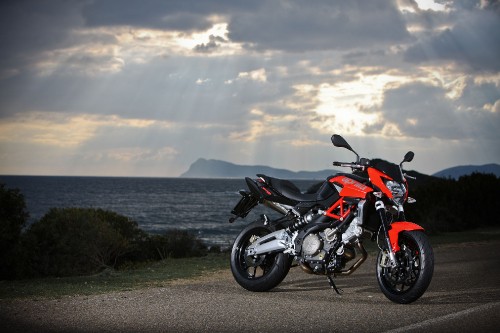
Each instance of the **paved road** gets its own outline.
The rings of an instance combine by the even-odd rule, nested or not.
[[[0,301],[0,330],[24,332],[136,332],[140,331],[179,332],[387,332],[498,332],[500,324],[500,242],[440,247],[435,250],[436,262],[434,278],[427,293],[418,301],[410,305],[398,305],[387,300],[380,292],[374,274],[374,258],[369,259],[353,276],[337,278],[338,285],[345,291],[341,297],[333,293],[324,277],[304,274],[298,267],[293,269],[280,286],[268,293],[253,293],[245,291],[236,284],[228,271],[201,280],[176,283],[167,287],[83,297],[66,297],[58,300]]]

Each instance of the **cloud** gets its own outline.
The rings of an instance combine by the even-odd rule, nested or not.
[[[500,101],[500,81],[494,80],[485,80],[487,81],[479,80],[476,83],[471,77],[465,79],[463,83],[463,87],[460,95],[457,101],[458,105],[465,109],[479,109],[484,108],[488,105],[492,105]]]
[[[1,1],[0,6],[0,45],[0,77],[11,71],[19,71],[20,68],[37,61],[38,57],[44,52],[59,48],[69,47],[79,43],[70,37],[72,29],[80,25],[82,21],[80,14],[82,3],[75,1],[56,2],[48,0],[38,1]]]
[[[146,63],[153,59],[177,54],[188,55],[198,52],[208,52],[217,49],[221,52],[236,52],[238,47],[224,39],[225,26],[223,18],[217,15],[218,10],[228,11],[220,1],[195,2],[187,1],[146,1],[139,6],[136,2],[118,1],[71,1],[57,2],[46,0],[38,1],[3,1],[0,5],[0,30],[6,32],[0,35],[0,79],[10,78],[24,73],[46,75],[90,75],[111,74],[121,71],[125,65],[133,63]],[[233,5],[228,8],[240,7]],[[219,47],[223,41],[224,47]]]
[[[104,160],[130,163],[135,162],[146,163],[162,161],[169,159],[170,160],[176,157],[179,152],[174,148],[168,146],[156,149],[138,147],[132,148],[119,148],[101,152],[95,152],[91,155],[87,155],[86,158],[89,159],[91,158],[100,161]]]
[[[353,142],[375,154],[401,149],[414,142],[425,145],[430,157],[437,152],[434,147],[454,147],[453,162],[473,155],[489,162],[498,150],[500,83],[498,53],[498,1],[447,1],[421,8],[411,0],[340,1],[336,0],[298,1],[257,0],[251,1],[217,0],[152,0],[32,1],[25,0],[0,3],[0,88],[0,156],[11,156],[8,170],[28,170],[22,165],[43,166],[43,173],[70,171],[82,174],[112,173],[116,168],[125,174],[177,175],[199,157],[224,159],[241,163],[267,164],[298,169],[317,169],[316,161],[328,168],[331,158],[324,153],[332,132],[346,135]],[[454,142],[467,140],[467,153]],[[480,155],[475,144],[485,151]],[[448,163],[443,155],[441,164]]]
[[[197,52],[205,53],[209,53],[214,50],[219,49],[222,43],[226,43],[228,41],[227,40],[220,36],[209,35],[209,42],[196,45],[194,49]]]
[[[389,90],[385,92],[384,100],[381,106],[383,118],[375,127],[383,133],[390,130],[392,135],[396,129],[401,136],[422,137],[436,137],[452,139],[457,139],[461,137],[460,124],[458,124],[453,110],[452,104],[444,98],[446,91],[442,88],[420,83],[411,83],[398,88]]]
[[[420,63],[425,62],[446,61],[450,60],[460,65],[466,66],[469,70],[478,71],[498,72],[500,69],[500,33],[500,11],[497,6],[492,5],[487,7],[481,8],[474,7],[458,12],[450,12],[450,17],[453,22],[452,26],[443,31],[439,31],[427,38],[422,38],[405,52],[405,59],[411,62]]]
[[[211,22],[207,16],[210,12],[210,6],[204,6],[203,3],[186,0],[182,1],[174,1],[146,0],[138,7],[134,1],[113,0],[109,1],[94,1],[90,2],[84,7],[83,14],[86,25],[91,27],[114,26],[121,26],[125,25],[138,27],[168,30],[188,31],[197,30],[204,30],[211,26]],[[207,1],[215,5],[214,1]]]
[[[250,48],[261,50],[277,50],[297,52],[303,52],[315,50],[324,50],[353,49],[394,44],[408,40],[410,36],[406,29],[405,23],[401,14],[392,2],[382,0],[372,1],[334,1],[328,0],[316,1],[310,5],[304,5],[303,1],[294,0],[290,1],[266,1],[259,7],[250,12],[237,12],[232,15],[229,24],[229,38],[233,41],[246,44]]]
[[[384,133],[388,136],[392,135],[405,137],[426,138],[436,138],[448,140],[462,140],[474,138],[478,136],[490,140],[495,140],[498,136],[498,130],[500,130],[500,114],[497,109],[487,107],[492,104],[483,104],[479,107],[468,109],[462,109],[456,105],[456,101],[447,97],[448,91],[442,87],[432,85],[424,83],[409,83],[395,89],[387,90],[384,95],[384,100],[381,106],[381,120],[364,128],[367,133]],[[470,90],[474,90],[473,86]]]
[[[263,68],[255,70],[248,72],[240,72],[238,75],[238,79],[248,79],[261,82],[266,82],[267,80],[266,70]]]
[[[55,146],[63,148],[75,148],[94,138],[97,132],[105,128],[107,131],[113,128],[148,128],[161,126],[167,129],[173,125],[169,123],[140,119],[124,119],[115,115],[110,116],[82,114],[75,115],[53,112],[34,111],[29,113],[5,119],[0,124],[0,144],[4,144],[8,142],[21,142],[49,146]]]

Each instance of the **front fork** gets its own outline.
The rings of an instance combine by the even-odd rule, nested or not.
[[[381,221],[381,225],[387,249],[387,253],[383,253],[383,258],[381,263],[378,263],[384,267],[395,267],[397,264],[396,259],[391,243],[389,236],[387,219],[385,206],[382,200],[378,200],[375,204],[376,211],[378,212]]]

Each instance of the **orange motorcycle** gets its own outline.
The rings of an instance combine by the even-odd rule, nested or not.
[[[408,196],[407,177],[402,168],[403,163],[412,161],[414,153],[409,151],[399,165],[376,159],[361,158],[340,135],[333,135],[331,139],[334,146],[348,149],[356,155],[356,162],[333,162],[333,166],[350,167],[353,173],[338,173],[302,192],[293,182],[258,174],[257,179],[245,178],[248,188],[239,192],[243,196],[231,212],[234,216],[228,221],[233,222],[238,218],[245,218],[250,211],[260,203],[280,213],[279,218],[271,219],[266,215],[246,226],[236,238],[232,248],[230,264],[234,278],[246,290],[261,292],[274,288],[285,278],[294,260],[306,272],[311,274],[326,275],[331,287],[338,293],[342,292],[334,284],[334,278],[339,275],[350,275],[368,258],[362,242],[367,236],[378,244],[380,250],[376,262],[377,279],[381,290],[387,298],[396,303],[410,303],[422,296],[428,287],[433,276],[434,260],[432,247],[422,227],[405,219],[403,204],[416,201]]]

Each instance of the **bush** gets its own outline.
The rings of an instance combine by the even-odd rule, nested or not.
[[[500,195],[500,179],[492,174],[473,173],[473,174],[461,177],[457,180],[451,179],[435,179],[417,188],[411,195],[417,199],[416,204],[406,205],[407,218],[420,224],[430,233],[462,231],[480,227],[499,226],[497,217],[500,213],[500,206],[497,202]]]
[[[20,248],[20,241],[21,233],[26,224],[29,215],[26,209],[24,197],[18,189],[7,189],[4,184],[0,184],[0,279],[13,278],[19,268]]]
[[[145,233],[139,229],[136,223],[121,215],[99,209],[68,208],[62,209],[53,208],[38,222],[34,223],[28,230],[24,238],[27,250],[30,255],[30,264],[31,270],[28,274],[47,276],[68,276],[95,273],[107,267],[114,267],[120,258],[131,252],[137,251],[137,243],[145,238]]]
[[[68,208],[62,209],[52,208],[40,221],[33,224],[27,231],[23,238],[28,259],[26,263],[27,269],[23,272],[24,276],[68,276],[92,274],[109,267],[114,267],[135,261],[162,260],[170,257],[175,258],[201,256],[207,253],[205,245],[194,236],[185,231],[177,230],[171,230],[162,235],[148,235],[138,228],[137,224],[126,217],[113,212],[99,209]]]
[[[148,242],[149,252],[153,259],[162,260],[168,258],[177,258],[202,256],[207,254],[207,248],[202,242],[193,235],[184,230],[173,229],[166,232],[162,235],[151,235]]]

